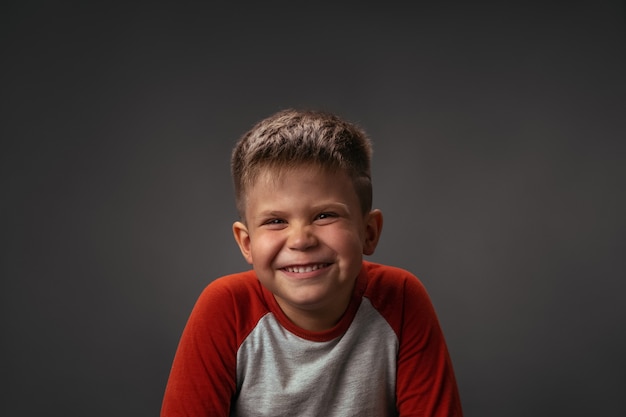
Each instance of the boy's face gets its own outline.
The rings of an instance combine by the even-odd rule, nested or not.
[[[233,227],[235,238],[245,258],[253,267],[261,283],[272,292],[285,314],[295,323],[305,327],[302,317],[319,317],[321,321],[336,321],[345,310],[350,299],[355,280],[361,268],[363,254],[369,255],[374,252],[382,226],[382,216],[378,209],[363,215],[351,178],[343,172],[330,173],[317,167],[304,166],[280,171],[280,175],[274,170],[265,170],[246,192],[246,224],[237,221]]]

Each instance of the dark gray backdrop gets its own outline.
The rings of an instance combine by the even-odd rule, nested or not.
[[[1,415],[156,416],[180,332],[198,294],[213,278],[245,268],[229,230],[235,217],[229,173],[229,152],[235,140],[257,120],[287,106],[332,110],[363,126],[373,138],[375,203],[386,215],[385,230],[374,260],[408,268],[422,279],[431,295],[446,334],[467,416],[555,416],[626,415],[626,343],[624,181],[626,64],[624,2],[592,1],[584,2],[448,2],[382,6],[284,2],[211,6],[208,2],[134,5],[13,2],[2,7],[2,140],[1,163],[2,380]]]

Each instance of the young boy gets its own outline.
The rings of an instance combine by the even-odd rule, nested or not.
[[[285,110],[259,122],[239,140],[232,154],[232,171],[240,220],[233,224],[234,237],[246,261],[252,265],[253,270],[222,277],[209,284],[198,299],[181,338],[164,397],[161,416],[462,416],[462,411],[452,366],[435,312],[422,283],[407,271],[362,260],[364,255],[371,255],[377,246],[383,223],[382,212],[372,209],[372,189],[370,171],[371,146],[364,132],[354,125],[324,112]]]

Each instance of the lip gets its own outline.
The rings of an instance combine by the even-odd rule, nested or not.
[[[317,262],[315,263],[297,264],[293,264],[285,266],[280,268],[280,271],[286,275],[291,278],[298,279],[304,279],[316,277],[325,273],[331,265],[331,263],[325,262]]]

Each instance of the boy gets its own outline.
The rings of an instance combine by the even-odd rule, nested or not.
[[[372,189],[370,171],[371,147],[365,133],[356,126],[325,112],[284,110],[258,123],[240,139],[232,153],[232,171],[240,220],[233,224],[234,239],[253,270],[224,277],[209,284],[197,301],[180,340],[163,401],[161,416],[462,416],[461,407],[451,363],[437,318],[423,285],[405,270],[364,261],[362,256],[374,253],[384,223],[380,210],[372,210]]]

